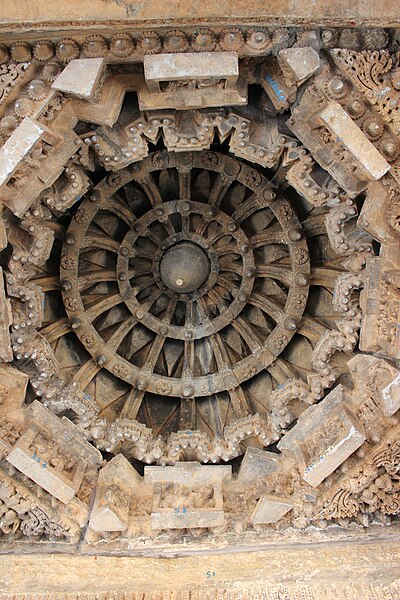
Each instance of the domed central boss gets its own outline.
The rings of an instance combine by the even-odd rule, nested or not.
[[[208,256],[200,246],[193,242],[180,242],[169,248],[162,257],[160,263],[160,274],[163,282],[167,287],[175,292],[186,294],[193,292],[202,286],[207,280],[210,274],[210,262]]]

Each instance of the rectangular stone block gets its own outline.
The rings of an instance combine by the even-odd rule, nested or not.
[[[145,55],[143,60],[144,66],[145,79],[150,91],[155,91],[159,90],[158,83],[162,81],[180,81],[188,79],[223,79],[231,81],[238,79],[239,71],[238,55],[233,52],[202,52],[200,53],[188,53]],[[154,87],[154,83],[158,84]]]
[[[223,52],[217,53],[205,52],[203,53],[187,53],[148,55],[144,57],[144,68],[145,80],[138,90],[139,106],[141,110],[152,110],[173,108],[179,110],[191,108],[214,107],[241,105],[247,103],[247,84],[239,78],[239,70],[238,55],[234,52]]]
[[[278,446],[281,451],[294,457],[303,479],[315,488],[362,445],[366,437],[361,425],[346,403],[343,387],[339,385],[326,396],[318,405],[310,406],[300,417],[297,423],[282,439]]]
[[[232,475],[232,469],[230,465],[218,465],[212,466],[202,465],[194,461],[177,463],[175,466],[146,466],[144,469],[144,483],[154,482],[176,482],[178,483],[196,485],[209,482],[218,482],[222,483],[225,479],[231,479]]]
[[[288,71],[295,82],[303,82],[316,72],[320,65],[320,60],[319,55],[312,47],[301,47],[297,48],[290,48],[281,50],[278,54],[278,60],[281,67]]]
[[[14,131],[0,150],[0,186],[6,182],[22,161],[29,153],[40,139],[44,132],[44,129],[31,119],[26,116]]]
[[[154,482],[153,503],[151,517],[151,526],[155,529],[177,529],[215,527],[223,525],[225,520],[224,515],[222,485],[225,479],[231,480],[231,466],[203,466],[196,462],[179,463],[172,467],[145,467],[145,483]]]
[[[74,496],[79,489],[88,464],[92,468],[102,462],[102,454],[85,440],[77,427],[65,417],[61,419],[44,406],[39,401],[35,401],[25,410],[26,420],[26,429],[16,443],[7,458],[8,462],[66,505]]]
[[[263,495],[259,500],[249,520],[255,525],[260,524],[276,523],[293,508],[293,504],[287,499],[281,497],[270,495]]]
[[[340,416],[342,427],[339,431],[335,441],[326,448],[317,456],[312,458],[306,446],[300,445],[296,452],[298,463],[303,479],[315,488],[348,458],[352,454],[362,445],[366,438],[357,419],[348,411],[344,409]]]
[[[78,98],[89,100],[92,99],[96,91],[105,67],[105,58],[88,58],[86,59],[76,59],[69,62],[53,83],[52,88],[61,92],[72,95]]]
[[[30,447],[38,432],[36,428],[32,428],[22,435],[14,446],[7,458],[8,462],[52,495],[57,498],[62,502],[66,504],[72,499],[80,487],[86,467],[84,463],[78,463],[71,479],[67,478],[61,473],[49,466],[46,460],[35,452]]]
[[[265,477],[277,471],[280,461],[280,455],[275,453],[251,447],[247,447],[246,451],[240,467],[237,480],[243,483],[250,483],[256,481],[261,477]]]
[[[205,510],[182,507],[176,507],[175,509],[171,508],[170,510],[160,509],[151,513],[151,527],[154,529],[185,529],[198,528],[219,527],[224,525],[225,521],[224,511],[216,509],[212,510]]]
[[[31,421],[41,430],[49,432],[54,439],[69,452],[73,452],[80,458],[89,464],[96,465],[100,465],[103,460],[101,452],[85,440],[79,428],[66,417],[60,418],[47,408],[39,401],[35,400],[27,409],[27,419]]]
[[[394,379],[385,387],[382,390],[383,408],[383,412],[384,416],[388,417],[394,415],[400,408],[400,373],[398,373]]]
[[[378,180],[390,169],[390,165],[368,139],[359,127],[355,123],[339,103],[331,103],[319,113],[319,119],[348,151],[364,170],[371,180]]]

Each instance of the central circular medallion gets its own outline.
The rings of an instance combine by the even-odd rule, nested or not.
[[[161,258],[160,267],[160,274],[163,282],[167,287],[175,292],[186,294],[193,292],[203,285],[210,275],[210,262],[208,257],[204,250],[196,243],[184,241],[176,244],[168,249]]]

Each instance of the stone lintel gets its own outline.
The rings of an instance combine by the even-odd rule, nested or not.
[[[225,480],[230,480],[232,476],[232,469],[230,465],[225,465],[207,466],[193,461],[191,462],[184,462],[178,463],[174,466],[146,466],[144,469],[144,479],[145,483],[170,482],[182,483],[184,485],[198,485],[204,483],[212,484],[220,482],[221,483]]]
[[[180,81],[188,79],[194,79],[198,80],[207,79],[237,79],[239,72],[238,54],[234,52],[202,52],[198,53],[184,53],[168,54],[144,55],[144,70],[146,82],[150,89],[153,82],[168,81]]]
[[[70,61],[59,76],[58,76],[51,87],[54,89],[81,99],[92,100],[95,93],[105,67],[105,58],[88,58],[86,59],[75,59]]]
[[[339,103],[332,102],[319,113],[319,119],[335,137],[348,151],[364,170],[369,179],[374,180],[378,180],[390,169],[390,165],[368,139]]]

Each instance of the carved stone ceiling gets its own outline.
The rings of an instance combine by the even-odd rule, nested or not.
[[[81,542],[87,551],[189,544],[243,544],[244,539],[270,540],[272,535],[291,536],[289,532],[378,528],[397,520],[400,503],[399,243],[400,223],[400,39],[396,30],[262,28],[257,26],[91,34],[1,43],[0,136],[1,263],[0,398],[0,527],[5,543],[56,541],[72,546]]]

